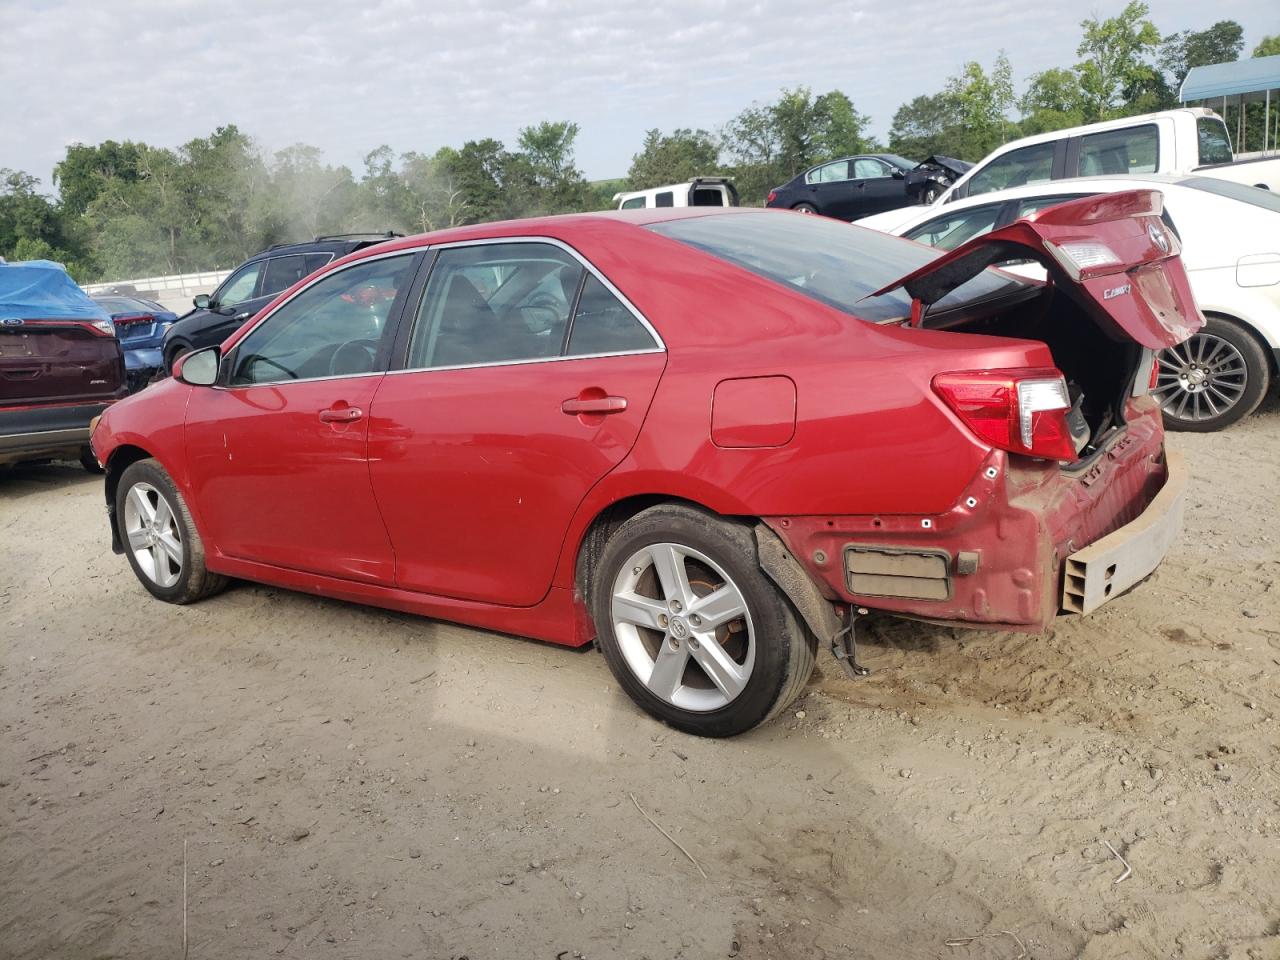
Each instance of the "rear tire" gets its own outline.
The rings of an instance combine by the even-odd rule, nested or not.
[[[807,203],[798,203],[792,209],[793,211],[809,215],[813,215],[818,213],[817,209],[814,205]]]
[[[1205,327],[1181,345],[1160,351],[1158,355],[1158,380],[1152,395],[1161,403],[1165,428],[1171,431],[1212,432],[1226,428],[1253,412],[1265,396],[1270,384],[1270,365],[1264,348],[1244,325],[1228,318],[1212,315],[1207,317]]]
[[[226,586],[227,578],[207,571],[203,544],[183,498],[167,473],[155,459],[143,459],[125,468],[117,487],[115,519],[126,556],[140,582],[156,598],[175,604],[191,603],[216,593]]]
[[[686,506],[664,505],[645,510],[622,525],[606,544],[593,578],[592,609],[600,646],[609,667],[624,690],[647,713],[689,734],[712,737],[734,736],[778,715],[801,693],[813,669],[817,644],[780,590],[760,569],[750,528]]]

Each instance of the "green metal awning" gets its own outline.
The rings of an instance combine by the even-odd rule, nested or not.
[[[1280,90],[1280,55],[1275,55],[1231,62],[1194,67],[1189,71],[1180,88],[1179,98],[1183,103],[1252,94],[1260,94],[1270,90]]]

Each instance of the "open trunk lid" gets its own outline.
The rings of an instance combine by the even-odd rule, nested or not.
[[[1044,209],[966,243],[870,295],[878,297],[901,287],[913,298],[912,323],[920,326],[929,307],[992,265],[1017,260],[1034,259],[1046,267],[1055,286],[1085,309],[1102,326],[1124,334],[1144,347],[1157,350],[1183,342],[1205,323],[1194,298],[1180,256],[1180,242],[1162,220],[1163,198],[1156,190],[1136,190],[1080,199]]]

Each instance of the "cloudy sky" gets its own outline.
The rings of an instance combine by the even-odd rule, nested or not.
[[[379,144],[424,152],[488,135],[512,143],[519,127],[544,119],[571,119],[581,124],[577,164],[592,179],[624,175],[646,128],[717,127],[753,100],[771,100],[783,85],[844,90],[883,137],[898,104],[937,89],[968,59],[990,64],[999,48],[1008,51],[1019,83],[1036,70],[1073,62],[1082,16],[1118,13],[1124,0],[1045,5],[1041,0],[822,0],[814,3],[635,0],[317,0],[283,3],[266,0],[77,0],[0,0],[0,166],[27,170],[45,181],[68,143],[131,139],[172,146],[233,122],[270,151],[301,141],[321,147],[330,159],[360,169],[362,156]],[[1153,19],[1164,34],[1232,18],[1245,27],[1246,55],[1264,34],[1280,32],[1276,0],[1153,0]]]

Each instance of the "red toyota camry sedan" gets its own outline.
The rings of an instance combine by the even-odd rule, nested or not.
[[[596,640],[618,681],[644,710],[692,734],[733,736],[779,713],[804,687],[820,645],[852,665],[854,620],[869,609],[962,626],[1039,632],[1062,610],[1083,615],[1142,580],[1159,564],[1181,522],[1183,472],[1164,448],[1159,406],[1148,394],[1155,351],[1186,339],[1202,322],[1154,191],[1086,199],[1043,211],[947,253],[834,221],[775,211],[703,208],[580,215],[464,227],[392,242],[352,255],[299,282],[221,346],[187,355],[171,379],[109,408],[91,438],[102,466],[114,545],[155,598],[183,604],[208,596],[236,577],[577,646]],[[988,267],[1026,258],[1044,262],[1051,279],[1032,283]]]

